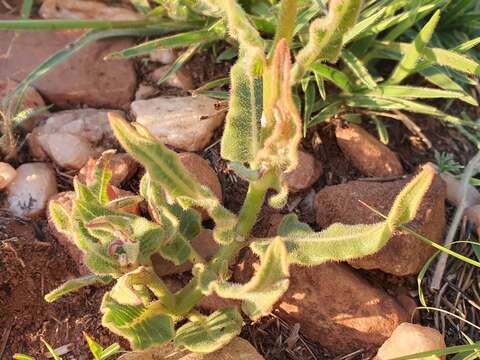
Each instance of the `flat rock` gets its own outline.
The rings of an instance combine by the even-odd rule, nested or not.
[[[111,53],[134,45],[134,40],[126,38],[117,38],[97,41],[84,47],[69,59],[56,66],[35,82],[34,86],[46,100],[61,108],[71,108],[85,105],[90,107],[101,108],[126,109],[134,95],[136,84],[136,75],[132,62],[125,60],[119,60],[103,61],[104,57]],[[63,31],[4,31],[0,32],[0,80],[10,79],[21,82],[31,71],[56,52],[64,48],[79,37],[83,35],[85,31],[75,30]]]
[[[33,218],[42,215],[50,198],[57,193],[57,188],[55,172],[48,164],[42,163],[24,163],[15,170],[17,174],[14,180],[6,187],[7,195],[7,201],[9,210],[16,216]]]
[[[382,218],[360,203],[360,200],[384,214],[389,212],[395,198],[411,179],[381,182],[352,181],[345,184],[325,187],[317,195],[315,201],[317,222],[323,229],[334,223],[353,224],[370,224],[382,221]],[[352,266],[368,270],[377,269],[398,276],[417,274],[434,251],[432,247],[399,229],[381,250],[373,255],[349,261]],[[437,176],[424,198],[415,219],[407,226],[435,242],[440,243],[443,237],[446,226],[446,219],[445,204],[446,192],[444,182]]]
[[[198,151],[207,146],[215,130],[222,124],[224,117],[224,113],[217,110],[216,107],[217,101],[204,96],[199,96],[195,97],[159,97],[151,99],[134,101],[131,105],[131,109],[135,117],[137,122],[144,126],[157,138],[164,143],[184,151]]]
[[[28,141],[31,153],[36,157],[42,159],[47,155],[61,167],[72,169],[79,169],[83,167],[89,158],[97,158],[102,152],[116,143],[108,122],[108,110],[84,109],[70,110],[58,112],[47,119],[45,123],[35,128],[32,133],[28,135]]]
[[[223,200],[223,194],[221,185],[217,175],[210,165],[208,161],[203,158],[199,155],[194,153],[179,153],[178,157],[180,161],[183,165],[193,176],[199,183],[209,188],[222,203]],[[209,219],[209,217],[206,211],[202,209],[198,209],[200,212],[203,220]]]
[[[22,101],[19,107],[19,111],[30,109],[37,109],[45,107],[46,105],[43,99],[39,93],[34,88],[30,86],[26,88],[21,101]],[[18,82],[11,80],[0,80],[0,101],[4,99],[9,95],[16,89]],[[23,129],[27,131],[31,131],[38,122],[48,117],[49,113],[47,109],[45,111],[28,119],[20,124]],[[18,98],[16,96],[10,99],[8,111],[14,111],[14,109],[17,105]]]
[[[311,154],[303,151],[298,151],[298,164],[296,169],[289,173],[285,174],[284,177],[288,185],[289,190],[293,193],[297,192],[302,191],[311,187],[320,177],[323,173],[323,168],[321,163]]]
[[[207,229],[202,229],[201,232],[191,243],[193,247],[204,259],[209,260],[217,251],[219,247],[218,243],[214,240],[212,231]],[[165,259],[158,254],[155,254],[151,256],[152,263],[155,271],[158,276],[162,277],[174,274],[182,273],[188,271],[192,268],[192,264],[189,262],[177,266],[173,263]]]
[[[102,2],[83,0],[44,0],[42,5],[39,10],[39,15],[45,19],[100,19],[117,21],[115,20],[140,20],[144,18],[140,13],[121,7],[108,6]]]
[[[50,207],[47,213],[48,226],[50,232],[64,249],[65,249],[77,266],[80,275],[83,276],[92,273],[85,264],[83,260],[84,255],[82,251],[78,248],[73,239],[62,233],[57,230],[50,212]],[[72,191],[68,191],[59,193],[51,198],[49,203],[50,205],[53,201],[57,202],[69,211],[71,211],[73,199],[75,198],[75,193]]]
[[[9,164],[4,162],[0,162],[0,190],[4,189],[6,187],[15,179],[16,175],[16,170]]]
[[[367,176],[378,177],[382,177],[400,175],[404,174],[404,170],[398,157],[394,152],[358,125],[350,124],[343,126],[337,126],[336,131],[337,142],[340,148],[348,160],[363,174]]]
[[[212,353],[208,354],[191,353],[187,351],[182,351],[176,350],[170,343],[160,348],[155,348],[140,352],[132,352],[121,355],[120,360],[262,360],[264,359],[248,341],[238,337],[234,339],[223,348]]]
[[[409,355],[435,350],[445,349],[446,346],[442,335],[438,330],[409,323],[401,323],[395,330],[390,337],[380,348],[374,360],[387,360]],[[446,359],[443,355],[442,359]]]
[[[371,285],[346,265],[337,263],[327,263],[319,266],[310,267],[290,266],[290,287],[275,307],[274,313],[291,324],[299,323],[301,332],[311,339],[318,342],[334,354],[344,354],[352,352],[361,348],[369,350],[380,346],[392,333],[399,324],[409,319],[401,306],[384,291]],[[249,280],[253,274],[253,269],[258,266],[258,259],[249,251],[234,271],[234,280],[243,283]]]

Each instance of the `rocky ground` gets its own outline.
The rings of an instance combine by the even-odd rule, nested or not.
[[[100,326],[98,308],[105,289],[90,287],[52,304],[43,302],[43,295],[66,280],[88,272],[76,247],[54,229],[46,211],[49,201],[54,198],[67,204],[71,201],[73,176],[84,180],[88,164],[110,148],[119,150],[112,160],[114,185],[117,193],[136,192],[143,169],[119,147],[108,124],[107,113],[114,111],[145,126],[153,135],[178,152],[182,163],[201,182],[210,187],[229,209],[238,210],[246,193],[246,183],[229,171],[219,155],[219,144],[225,112],[225,104],[203,96],[191,97],[189,91],[208,81],[226,76],[230,63],[216,64],[208,51],[196,56],[164,86],[155,85],[178,54],[168,50],[159,50],[138,61],[117,60],[103,61],[105,54],[134,45],[135,39],[113,39],[94,42],[44,76],[25,92],[24,108],[50,105],[48,111],[24,123],[16,153],[0,166],[0,194],[3,205],[0,216],[0,358],[8,359],[17,351],[39,356],[44,352],[39,339],[45,338],[55,347],[69,345],[66,359],[88,359],[81,332],[86,332],[105,345],[118,340],[127,349],[127,344]],[[377,359],[386,359],[405,354],[405,343],[412,353],[462,343],[462,332],[476,340],[480,340],[473,327],[448,315],[416,309],[419,304],[416,277],[435,250],[409,234],[399,231],[378,254],[346,263],[332,263],[310,268],[293,267],[290,290],[276,306],[271,316],[245,328],[241,336],[251,342],[236,340],[231,349],[212,355],[211,359],[238,359],[231,354],[246,353],[245,359],[282,359],[367,358],[377,354]],[[388,211],[395,197],[419,166],[433,159],[433,151],[398,123],[389,122],[391,141],[388,147],[377,140],[370,126],[333,122],[312,128],[302,144],[299,166],[287,179],[291,193],[287,206],[280,213],[264,207],[254,234],[260,236],[275,234],[283,213],[293,212],[317,230],[336,222],[354,224],[375,222],[380,218],[360,203],[366,203],[384,213]],[[0,97],[5,97],[29,72],[50,55],[81,35],[82,31],[26,32],[0,31]],[[479,270],[450,258],[440,292],[431,292],[424,286],[427,303],[447,310],[475,324],[479,321]],[[451,191],[452,183],[438,176],[425,198],[416,218],[409,226],[438,244],[443,242],[455,201]],[[45,0],[37,15],[44,18],[90,18],[129,19],[139,15],[125,7],[114,7],[87,1],[81,6],[74,0]],[[451,152],[459,162],[466,163],[475,152],[475,148],[455,131],[434,119],[417,117],[417,122],[436,150]],[[189,264],[178,267],[160,258],[154,258],[155,269],[174,290],[188,281]],[[244,252],[232,269],[236,281],[243,282],[249,279],[258,261],[250,252]],[[217,246],[207,228],[193,243],[197,251],[207,258],[215,252]],[[14,1],[2,1],[0,18],[14,18],[19,5]],[[198,306],[203,312],[209,312],[226,303],[211,295]],[[480,194],[472,187],[472,205],[480,203]],[[472,257],[471,248],[463,245],[454,249]],[[463,227],[463,240],[470,237],[469,227]],[[211,227],[207,214],[202,214],[206,228]],[[177,359],[197,359],[188,355],[180,354]],[[146,213],[142,206],[131,210]],[[454,105],[452,112],[464,111]],[[431,272],[427,272],[426,285]]]

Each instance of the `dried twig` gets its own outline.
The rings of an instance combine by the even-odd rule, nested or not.
[[[480,162],[480,152],[478,152],[468,163],[462,176],[461,185],[461,191],[462,195],[461,200],[457,207],[456,211],[443,246],[447,247],[453,241],[459,225],[462,219],[466,207],[467,195],[467,191],[466,190],[469,184],[470,179],[478,169]],[[448,257],[448,254],[442,253],[439,257],[431,283],[431,288],[434,290],[439,290],[440,288]]]

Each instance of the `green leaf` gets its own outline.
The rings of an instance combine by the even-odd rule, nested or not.
[[[368,96],[383,97],[392,97],[409,98],[413,99],[418,98],[462,98],[464,95],[464,93],[459,91],[445,90],[423,87],[414,86],[392,85],[380,85],[378,88],[361,92],[361,94]]]
[[[14,354],[13,357],[13,359],[18,360],[34,360],[36,359],[32,357],[24,354]]]
[[[51,217],[56,228],[59,232],[66,233],[71,229],[71,221],[70,216],[67,210],[57,201],[50,201],[48,207],[48,212]]]
[[[406,52],[404,56],[394,70],[387,83],[393,85],[398,84],[413,72],[420,58],[424,53],[437,25],[440,18],[440,12],[438,9],[427,23],[418,34],[408,52]]]
[[[86,340],[90,351],[96,360],[102,360],[102,355],[103,349],[101,345],[94,341],[91,337],[84,333],[84,336]]]
[[[333,224],[323,231],[315,233],[306,225],[299,222],[295,215],[290,215],[283,220],[280,229],[280,233],[287,249],[289,263],[305,265],[319,265],[328,261],[344,261],[369,255],[374,254],[384,246],[398,227],[413,220],[427,190],[429,189],[435,175],[434,169],[426,166],[423,171],[412,180],[399,194],[393,204],[386,221],[368,225],[353,225]],[[251,245],[252,250],[261,256],[268,252],[270,240],[255,240]]]
[[[77,291],[82,288],[88,286],[99,284],[104,285],[110,283],[113,279],[109,276],[102,276],[91,274],[78,278],[70,280],[64,283],[59,287],[45,295],[44,300],[50,303],[55,301],[67,294]]]
[[[21,18],[23,19],[27,19],[30,17],[33,5],[33,0],[23,0],[23,2],[21,10]]]
[[[231,69],[231,87],[229,109],[227,116],[221,144],[221,157],[229,161],[246,162],[252,162],[260,148],[260,144],[262,107],[262,79],[250,69],[245,59],[240,59]]]
[[[344,35],[343,42],[344,46],[356,38],[361,36],[364,32],[368,31],[377,21],[383,17],[387,9],[384,7],[374,14],[360,21]]]
[[[269,243],[264,255],[261,258],[261,263],[259,268],[249,282],[244,285],[226,282],[217,282],[212,283],[213,290],[221,297],[225,298],[242,300],[242,309],[253,321],[269,313],[273,306],[288,289],[289,281],[289,277],[287,257],[287,250],[283,241],[281,238],[276,238]]]
[[[345,49],[341,51],[342,59],[348,67],[350,69],[360,82],[362,82],[367,88],[372,89],[376,88],[377,84],[371,76],[364,64],[351,52]]]
[[[309,80],[306,90],[304,90],[305,97],[304,98],[304,109],[303,113],[304,129],[304,136],[306,136],[306,132],[308,128],[308,124],[310,123],[311,117],[313,110],[315,99],[315,88],[313,84]]]
[[[106,293],[101,304],[101,310],[103,314],[102,321],[102,325],[106,327],[116,334],[128,339],[133,349],[145,349],[152,346],[161,346],[173,339],[175,334],[172,317],[166,313],[164,308],[160,301],[155,301],[147,305],[141,304],[127,304],[118,302],[112,297],[110,293]]]
[[[452,51],[440,48],[425,48],[423,54],[424,58],[431,63],[447,67],[469,75],[480,75],[480,64],[476,61],[462,54]],[[415,44],[392,42],[377,42],[374,48],[378,51],[377,55],[388,58],[395,57],[399,54],[405,54],[411,51]]]
[[[353,91],[354,87],[347,75],[342,72],[341,71],[321,63],[316,63],[311,66],[311,70],[316,74],[330,81],[335,85],[345,92],[349,93]]]
[[[233,339],[240,334],[243,323],[242,318],[236,307],[230,307],[216,311],[207,317],[201,317],[180,327],[177,331],[174,341],[175,347],[184,347],[193,352],[198,353],[208,353],[213,352],[223,347]]]
[[[377,118],[379,117],[376,116],[372,116],[372,119],[375,124],[379,138],[382,143],[387,145],[389,142],[389,134],[387,129],[383,121]]]

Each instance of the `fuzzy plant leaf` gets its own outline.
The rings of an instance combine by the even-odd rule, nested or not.
[[[269,243],[266,250],[261,257],[261,263],[259,268],[250,281],[245,284],[239,284],[227,282],[212,282],[210,286],[215,291],[218,296],[225,298],[242,300],[242,309],[253,321],[269,313],[273,306],[286,291],[289,285],[288,256],[287,249],[282,238],[278,237]]]
[[[288,254],[289,263],[304,265],[319,265],[328,261],[344,261],[373,254],[380,250],[387,242],[399,226],[406,224],[414,219],[425,194],[430,187],[436,172],[431,168],[426,166],[397,196],[385,221],[369,225],[352,225],[334,224],[322,231],[316,233],[305,224],[299,222],[295,215],[286,216],[281,226],[279,234],[285,243]],[[258,240],[251,244],[252,250],[261,256],[267,253],[272,240]]]
[[[316,20],[311,23],[309,31],[309,40],[304,48],[297,53],[296,62],[292,71],[292,79],[294,83],[299,82],[312,64],[317,61],[328,61],[334,63],[336,62],[340,53],[343,41],[344,34],[348,32],[355,24],[362,4],[362,0],[330,0],[329,5],[329,11],[327,16]]]
[[[227,116],[221,144],[221,154],[223,159],[239,162],[249,162],[253,161],[261,146],[261,128],[262,106],[263,97],[262,94],[262,78],[258,75],[248,69],[248,64],[244,59],[240,59],[231,69],[230,75],[231,79],[231,85],[229,109]]]
[[[111,282],[114,279],[110,276],[101,276],[93,274],[85,276],[70,280],[69,280],[57,288],[45,295],[45,300],[50,303],[55,301],[67,294],[77,291],[84,287],[93,285],[98,284],[105,285]]]
[[[286,40],[282,39],[278,44],[271,62],[266,73],[265,78],[266,96],[264,100],[265,107],[264,116],[265,123],[262,135],[265,139],[262,147],[255,159],[255,168],[272,169],[277,169],[280,174],[294,170],[296,168],[298,160],[298,146],[302,136],[302,121],[298,110],[293,98],[291,87],[291,65],[290,54]]]
[[[141,350],[153,346],[161,346],[173,339],[175,334],[172,317],[166,313],[162,304],[158,300],[147,305],[141,304],[128,304],[120,303],[109,294],[111,293],[106,293],[101,304],[101,310],[103,314],[102,321],[102,325],[106,327],[114,333],[128,339],[132,348],[136,350]]]
[[[138,124],[133,127],[122,118],[110,112],[109,117],[111,127],[115,135],[124,148],[138,161],[145,167],[152,180],[160,185],[163,190],[167,192],[169,196],[184,208],[199,206],[205,209],[215,222],[214,239],[220,243],[229,243],[237,237],[234,230],[237,221],[235,215],[221,205],[218,199],[209,188],[198,183],[180,162],[175,152],[171,151],[150,134],[147,129]]]
[[[196,353],[208,353],[216,351],[224,346],[240,334],[243,323],[242,317],[236,307],[229,307],[216,311],[207,317],[199,316],[181,327],[177,330],[174,342],[175,347],[180,348],[184,348]]]

